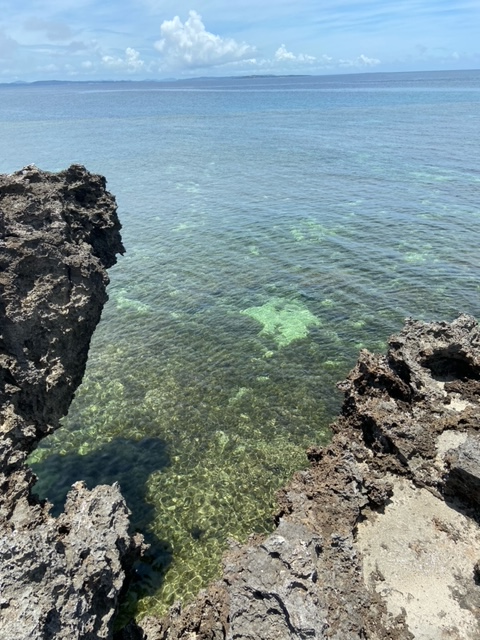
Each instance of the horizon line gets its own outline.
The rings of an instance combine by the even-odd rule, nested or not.
[[[144,83],[151,82],[155,83],[172,82],[185,82],[199,80],[222,80],[229,79],[233,80],[250,79],[310,77],[309,78],[323,77],[379,75],[386,74],[407,74],[430,73],[452,73],[474,71],[480,71],[480,68],[476,68],[453,69],[411,70],[379,71],[360,71],[345,73],[301,74],[244,74],[240,75],[212,76],[205,75],[201,76],[194,76],[187,78],[181,78],[171,77],[167,78],[119,79],[106,78],[100,79],[64,79],[60,80],[56,79],[50,79],[26,81],[22,80],[15,80],[8,82],[0,82],[0,86],[9,86],[13,85],[20,86],[26,85],[67,84],[83,83],[87,84],[104,83]]]

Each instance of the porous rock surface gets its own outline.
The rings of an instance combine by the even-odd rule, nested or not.
[[[109,638],[119,593],[124,582],[125,566],[141,541],[131,539],[128,533],[128,509],[117,487],[98,487],[89,492],[82,483],[77,483],[69,494],[63,514],[58,519],[50,516],[48,504],[38,502],[31,494],[34,476],[25,463],[27,457],[41,439],[58,427],[60,418],[65,415],[84,372],[90,340],[106,300],[107,268],[116,263],[116,253],[123,253],[115,200],[106,190],[105,179],[75,165],[59,173],[46,173],[31,165],[13,175],[0,175],[0,639],[7,640],[88,639]]]
[[[252,538],[247,545],[233,545],[225,557],[222,577],[186,607],[174,606],[165,620],[143,619],[139,628],[129,630],[125,637],[149,640],[282,640],[297,638],[431,640],[480,638],[480,545],[479,524],[480,330],[474,318],[463,315],[451,323],[423,323],[409,320],[400,334],[391,338],[386,356],[377,356],[363,350],[354,369],[340,386],[346,396],[341,416],[333,426],[334,436],[329,447],[309,450],[310,469],[297,474],[279,496],[278,527],[265,539]]]
[[[317,638],[395,640],[480,639],[480,537],[479,530],[480,488],[480,330],[473,317],[461,316],[451,324],[407,321],[402,333],[391,338],[385,357],[362,351],[356,366],[340,387],[346,396],[341,416],[333,426],[334,437],[329,447],[309,450],[310,468],[297,474],[280,494],[276,529],[269,537],[252,537],[247,545],[233,544],[224,559],[223,576],[185,607],[176,604],[164,620],[145,619],[118,634],[118,639],[167,640],[276,640]],[[58,174],[45,173],[32,166],[10,176],[0,176],[0,639],[7,640],[66,638],[92,640],[111,637],[113,617],[129,563],[142,544],[128,535],[128,511],[117,486],[87,490],[81,482],[72,487],[63,514],[56,518],[30,494],[35,479],[24,461],[40,440],[58,426],[83,375],[90,340],[105,301],[106,271],[122,248],[114,199],[105,189],[105,180],[76,165]]]

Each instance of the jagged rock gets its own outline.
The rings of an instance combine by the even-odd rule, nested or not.
[[[307,638],[395,640],[453,638],[469,640],[480,637],[480,533],[479,529],[480,331],[475,319],[462,315],[452,323],[422,323],[408,320],[402,332],[391,339],[385,357],[361,352],[357,365],[340,387],[346,394],[342,414],[333,426],[334,437],[329,447],[309,450],[310,468],[297,474],[278,495],[277,529],[267,538],[253,537],[247,545],[234,544],[225,557],[223,576],[187,606],[175,605],[164,620],[146,619],[117,635],[125,640],[280,640]],[[66,638],[91,640],[111,637],[112,621],[127,565],[142,543],[128,536],[128,511],[117,487],[98,487],[90,492],[79,482],[70,492],[63,515],[51,518],[48,505],[35,501],[30,492],[34,479],[24,460],[40,439],[57,427],[83,375],[90,340],[105,301],[106,268],[115,262],[115,254],[122,251],[114,200],[105,190],[105,180],[76,165],[61,174],[43,173],[32,166],[0,180],[0,638],[7,640]]]
[[[142,542],[131,538],[128,531],[128,509],[117,487],[98,487],[89,492],[81,483],[74,486],[68,497],[64,513],[57,519],[50,516],[48,504],[39,503],[30,493],[35,478],[24,461],[40,440],[59,426],[59,419],[66,413],[84,372],[90,340],[106,300],[107,268],[116,263],[116,254],[123,252],[114,197],[106,191],[104,178],[87,172],[83,167],[75,165],[58,174],[43,172],[32,166],[8,176],[0,176],[0,636],[3,640],[94,639],[111,637],[112,622],[129,558]]]
[[[118,487],[97,487],[91,492],[78,482],[69,494],[64,513],[56,520],[27,504],[21,504],[15,509],[9,529],[5,528],[0,539],[1,585],[0,606],[1,610],[0,627],[2,638],[20,639],[27,638],[79,638],[92,639],[109,637],[111,624],[116,608],[116,600],[125,580],[121,557],[129,552],[128,511]]]
[[[451,494],[461,496],[466,502],[470,502],[479,509],[480,507],[480,434],[474,432],[467,434],[466,440],[456,449],[446,456],[449,472],[446,478],[446,491]]]
[[[452,323],[424,323],[408,320],[402,332],[391,338],[386,356],[376,356],[362,350],[357,364],[340,388],[346,393],[342,414],[333,426],[334,437],[329,447],[309,450],[310,468],[298,474],[279,494],[278,528],[266,539],[252,539],[248,545],[236,545],[226,554],[222,579],[200,594],[198,599],[182,608],[178,603],[164,620],[142,619],[136,635],[144,640],[226,640],[311,638],[395,640],[453,638],[465,640],[479,638],[480,589],[479,584],[480,533],[477,510],[471,508],[472,496],[478,508],[478,435],[473,433],[479,429],[480,331],[475,319],[462,315]]]

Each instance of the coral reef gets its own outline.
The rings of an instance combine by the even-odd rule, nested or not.
[[[278,527],[270,536],[252,538],[248,545],[233,545],[224,560],[223,577],[185,608],[176,605],[165,620],[145,619],[125,632],[124,637],[148,640],[200,639],[247,639],[278,640],[294,638],[349,638],[396,639],[478,638],[480,530],[478,525],[480,360],[480,330],[474,318],[463,315],[450,324],[407,321],[402,333],[391,338],[386,356],[377,356],[363,350],[354,369],[340,386],[345,395],[342,414],[333,427],[335,434],[329,446],[309,450],[310,469],[298,473],[279,495]]]
[[[78,482],[68,495],[64,513],[57,518],[51,517],[49,504],[35,499],[31,493],[35,477],[24,461],[40,440],[58,427],[60,418],[65,415],[84,373],[90,340],[106,300],[107,268],[116,263],[116,253],[123,253],[115,200],[106,190],[104,178],[87,172],[83,167],[75,165],[57,174],[44,172],[31,165],[11,175],[0,175],[0,487],[0,637],[16,639],[81,638],[86,640],[111,637],[113,620],[126,569],[142,546],[141,539],[129,536],[128,510],[117,486],[98,486],[91,492]]]

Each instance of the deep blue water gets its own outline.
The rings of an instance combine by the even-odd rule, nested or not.
[[[401,328],[404,317],[452,320],[460,311],[479,316],[480,163],[480,71],[313,77],[213,79],[158,83],[89,83],[50,85],[0,86],[0,172],[12,172],[29,163],[54,171],[76,162],[107,177],[109,189],[116,195],[127,253],[111,271],[110,299],[92,344],[86,377],[63,428],[35,455],[39,492],[60,505],[67,486],[81,477],[93,483],[119,480],[132,508],[134,525],[148,534],[152,547],[150,566],[139,568],[148,592],[138,609],[160,611],[177,597],[189,597],[214,575],[228,536],[242,539],[251,531],[268,531],[275,490],[305,461],[304,447],[328,439],[327,426],[341,405],[334,383],[350,370],[361,347],[384,351],[387,336]]]

